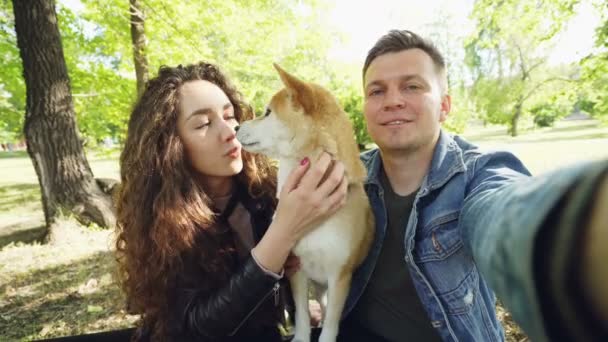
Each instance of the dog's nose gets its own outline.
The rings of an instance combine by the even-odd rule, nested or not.
[[[240,127],[241,126],[236,125],[238,126],[235,126],[234,130],[236,131],[234,132],[238,132],[238,131]]]

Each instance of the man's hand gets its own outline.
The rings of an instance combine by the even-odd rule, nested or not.
[[[320,303],[315,300],[309,300],[310,323],[312,327],[318,327],[322,320],[322,309]]]
[[[593,306],[597,315],[601,321],[608,322],[608,218],[608,176],[605,176],[600,186],[599,192],[595,200],[586,234],[583,255],[582,270],[584,291],[589,301]]]

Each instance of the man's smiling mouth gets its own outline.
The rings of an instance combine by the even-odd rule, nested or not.
[[[386,126],[391,126],[404,124],[414,122],[410,120],[395,120],[393,121],[388,122],[382,125]]]

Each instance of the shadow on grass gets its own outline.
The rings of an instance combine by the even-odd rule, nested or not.
[[[28,157],[29,158],[27,151],[13,151],[9,152],[7,151],[4,151],[0,152],[0,159],[20,158]]]
[[[40,188],[38,184],[21,183],[23,184],[18,184],[4,185],[0,186],[0,212],[7,212],[25,205],[32,205],[32,202],[40,205]]]
[[[588,123],[572,125],[560,127],[554,127],[547,131],[549,133],[559,132],[563,132],[580,131],[590,129],[596,129],[601,127],[599,123],[597,121],[593,121]]]
[[[0,227],[0,249],[10,244],[19,242],[24,243],[29,243],[38,242],[42,243],[47,232],[46,226],[37,224],[39,222],[29,221],[26,223],[34,223],[34,225],[29,227],[23,223],[18,223],[8,226]]]
[[[568,141],[581,140],[585,140],[604,139],[608,138],[608,132],[604,132],[588,134],[584,134],[584,132],[580,132],[583,133],[579,135],[563,136],[553,136],[555,137],[549,135],[536,138],[519,138],[513,141],[515,143],[526,143],[549,142]]]
[[[18,274],[13,277],[11,283],[0,285],[0,292],[5,298],[0,297],[0,340],[28,340],[80,334],[91,332],[91,330],[111,330],[129,327],[132,325],[126,320],[115,320],[109,325],[106,321],[109,316],[124,316],[125,301],[119,288],[114,281],[99,281],[103,276],[107,278],[107,274],[113,274],[115,265],[113,252],[100,252],[84,259],[23,274]],[[78,291],[92,278],[100,282],[89,291]]]
[[[485,130],[482,132],[473,132],[469,134],[465,133],[460,135],[468,140],[473,141],[494,140],[498,137],[508,137],[508,133],[507,128],[502,127],[498,128]]]
[[[586,140],[601,139],[608,138],[608,131],[604,132],[599,132],[596,130],[579,129],[580,125],[576,127],[568,127],[556,128],[552,130],[541,133],[535,133],[532,131],[526,131],[514,138],[506,133],[506,130],[501,133],[496,131],[472,134],[463,134],[462,136],[466,139],[473,142],[490,141],[507,141],[515,143],[555,142],[559,141]],[[568,131],[574,132],[579,131],[579,134],[561,135],[557,133],[570,132]]]

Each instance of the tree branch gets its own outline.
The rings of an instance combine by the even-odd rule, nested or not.
[[[553,77],[544,80],[535,85],[528,93],[528,94],[523,97],[523,101],[525,101],[535,93],[539,88],[548,83],[555,81],[574,82],[579,82],[577,81],[579,80],[560,77]]]

